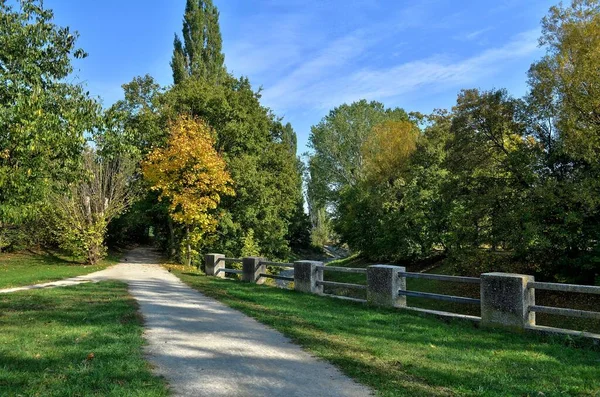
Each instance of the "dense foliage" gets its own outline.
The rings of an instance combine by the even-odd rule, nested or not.
[[[291,247],[305,247],[310,244],[308,235],[309,223],[304,211],[304,202],[302,192],[302,164],[296,156],[296,136],[290,124],[284,124],[260,103],[260,94],[254,91],[246,78],[236,78],[226,72],[218,23],[218,12],[211,1],[188,0],[183,23],[183,42],[176,36],[172,63],[174,86],[163,90],[148,76],[135,78],[131,83],[124,85],[125,99],[116,103],[109,112],[115,123],[114,133],[106,138],[107,147],[115,147],[114,141],[145,158],[153,148],[165,147],[169,123],[185,114],[203,120],[214,132],[214,148],[226,164],[226,169],[232,179],[235,196],[223,197],[219,204],[219,221],[215,230],[208,231],[194,241],[193,251],[213,250],[235,256],[250,252],[276,258],[286,258],[291,253]],[[175,257],[183,241],[188,241],[186,227],[172,223],[166,204],[157,201],[157,196],[150,191],[144,200],[123,217],[129,222],[117,221],[111,231],[111,235],[119,235],[136,223],[136,236],[147,232],[149,226]],[[138,223],[143,218],[146,225]]]
[[[43,206],[48,193],[56,190],[56,181],[73,181],[80,177],[81,153],[85,144],[84,132],[90,129],[95,123],[98,106],[88,95],[82,86],[66,82],[65,78],[73,71],[72,58],[82,58],[87,55],[75,45],[77,34],[52,23],[53,15],[51,11],[43,9],[38,1],[26,0],[15,6],[4,1],[0,1],[0,249],[13,244],[19,228],[36,217]]]
[[[569,6],[553,6],[542,22],[541,44],[547,49],[546,55],[531,66],[528,74],[529,92],[520,99],[503,90],[462,89],[453,108],[423,115],[365,100],[338,106],[312,128],[306,165],[298,159],[295,130],[261,104],[261,97],[245,77],[235,77],[226,70],[217,9],[211,0],[187,0],[181,35],[175,36],[171,65],[175,84],[163,88],[150,76],[137,77],[123,86],[125,97],[104,111],[72,77],[72,61],[87,55],[75,45],[77,34],[53,24],[53,14],[37,0],[0,1],[0,249],[14,249],[33,244],[57,244],[93,263],[103,255],[107,244],[156,241],[172,256],[187,262],[200,260],[196,253],[215,250],[231,256],[259,255],[286,260],[294,250],[339,241],[375,260],[426,261],[447,258],[466,274],[490,270],[523,271],[548,278],[593,282],[600,270],[600,6],[599,0],[574,0]],[[305,179],[310,219],[305,213],[302,175]]]
[[[593,282],[600,270],[600,106],[598,101],[600,82],[600,2],[590,0],[575,0],[570,7],[552,7],[542,22],[541,44],[546,46],[548,55],[532,65],[529,74],[530,91],[523,99],[514,98],[504,90],[462,90],[451,112],[438,112],[429,116],[414,115],[412,129],[421,129],[414,136],[407,121],[384,121],[390,111],[372,105],[370,111],[349,112],[350,109],[363,109],[368,105],[363,101],[337,108],[313,129],[310,139],[314,152],[310,160],[309,194],[312,212],[325,206],[340,239],[372,259],[383,260],[414,261],[448,255],[466,274],[489,270],[524,271],[548,278]]]
[[[76,33],[52,24],[53,14],[38,0],[25,0],[13,6],[0,0],[0,249],[15,249],[33,244],[58,245],[89,263],[96,263],[106,253],[106,243],[148,242],[154,237],[173,256],[188,262],[200,260],[194,253],[210,249],[236,255],[249,252],[277,258],[286,258],[294,247],[308,246],[309,225],[302,193],[302,164],[296,156],[296,136],[290,124],[284,124],[260,103],[260,94],[252,89],[247,79],[234,77],[226,71],[222,50],[218,11],[211,0],[187,0],[183,22],[182,39],[175,37],[172,62],[174,85],[163,89],[151,76],[137,77],[123,86],[125,97],[103,112],[80,85],[71,83],[72,59],[86,56],[85,52],[75,47]]]

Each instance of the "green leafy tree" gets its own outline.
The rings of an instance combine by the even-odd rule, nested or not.
[[[390,186],[384,196],[383,208],[387,210],[386,228],[382,233],[384,243],[382,249],[385,258],[391,258],[405,261],[408,259],[417,260],[446,255],[448,250],[448,216],[453,203],[444,196],[444,188],[450,174],[443,164],[447,155],[446,146],[450,136],[451,115],[442,111],[425,117],[425,127],[416,143],[416,149],[411,154],[406,166],[400,168],[402,179]]]
[[[449,179],[450,174],[444,165],[447,155],[446,146],[450,138],[451,115],[447,112],[440,111],[426,117],[426,127],[418,139],[416,148],[409,161],[409,168],[405,174],[406,182],[403,186],[398,186],[401,190],[401,194],[397,193],[387,196],[392,198],[388,207],[401,209],[391,213],[390,220],[392,231],[397,230],[395,234],[391,233],[387,247],[392,257],[404,260],[409,259],[417,260],[443,256],[447,255],[449,243],[449,215],[454,203],[444,195]],[[394,240],[407,240],[397,248]],[[400,199],[397,205],[393,202],[396,198]]]
[[[573,0],[570,6],[565,7],[561,5],[552,7],[547,15],[542,21],[542,36],[539,43],[547,48],[547,55],[532,66],[530,75],[533,79],[534,90],[545,90],[549,97],[557,99],[556,120],[568,151],[575,156],[595,162],[600,154],[600,88],[598,84],[600,80],[600,71],[597,66],[600,62],[600,2],[596,0]]]
[[[224,65],[224,56],[222,52],[222,41],[219,23],[219,12],[211,0],[187,0],[183,23],[183,41],[175,34],[174,49],[171,64],[173,72],[174,83],[178,84],[188,77],[199,77],[210,80],[217,80],[226,73]]]
[[[341,191],[339,209],[335,222],[335,229],[343,241],[372,259],[395,258],[400,252],[405,258],[415,254],[414,241],[410,235],[409,223],[406,217],[403,199],[407,182],[411,157],[416,149],[416,145],[420,134],[416,125],[408,121],[386,121],[374,126],[361,147],[364,169],[358,182],[344,187]],[[396,216],[400,213],[401,217]]]
[[[528,132],[537,144],[538,165],[536,172],[540,180],[533,187],[531,205],[532,221],[528,230],[535,238],[525,252],[527,260],[539,263],[545,276],[589,282],[593,282],[600,268],[600,227],[600,163],[597,158],[600,153],[600,72],[597,66],[600,61],[600,2],[592,0],[574,0],[567,6],[559,5],[551,8],[548,14],[542,21],[542,36],[539,42],[547,48],[547,55],[531,66],[529,73],[530,92],[527,97],[527,108],[524,116],[528,126]]]
[[[362,149],[364,143],[371,133],[374,126],[386,121],[408,121],[408,116],[403,109],[387,109],[380,102],[369,102],[362,100],[349,105],[345,104],[334,109],[316,125],[312,127],[308,147],[313,150],[309,164],[311,175],[309,189],[309,194],[313,195],[313,202],[319,202],[322,207],[336,202],[338,192],[345,186],[353,185],[360,179],[364,171],[363,166],[364,159]]]
[[[156,81],[149,75],[135,77],[131,82],[123,84],[124,99],[118,101],[107,110],[104,115],[105,129],[95,136],[96,143],[106,156],[111,153],[127,153],[136,158],[140,159],[147,155],[154,147],[164,145],[168,136],[165,119],[162,114],[160,99],[164,91]]]
[[[451,126],[452,138],[448,145],[447,166],[450,172],[452,181],[446,190],[447,199],[455,202],[452,226],[455,246],[462,247],[468,246],[475,249],[486,246],[493,250],[501,247],[508,248],[514,236],[519,235],[516,231],[525,228],[520,222],[522,212],[520,208],[526,193],[536,179],[531,167],[533,161],[527,154],[528,141],[524,138],[525,132],[524,126],[519,120],[520,102],[512,98],[503,90],[480,92],[476,90],[465,90],[459,95]]]
[[[298,249],[306,249],[311,247],[310,231],[311,225],[309,216],[305,211],[304,206],[303,183],[303,176],[305,172],[305,167],[300,158],[296,156],[297,150],[297,135],[289,122],[282,127],[280,140],[283,147],[288,149],[288,154],[284,157],[295,158],[296,171],[291,177],[295,179],[294,184],[294,190],[290,193],[295,195],[295,205],[289,218],[289,224],[286,239],[289,243],[291,248]]]
[[[351,188],[361,181],[365,173],[364,160],[364,145],[373,131],[373,127],[387,121],[392,122],[407,121],[409,117],[403,109],[386,109],[382,103],[362,100],[349,105],[345,104],[335,108],[316,125],[311,128],[311,133],[309,137],[309,148],[313,150],[308,160],[307,192],[310,211],[314,228],[323,229],[325,223],[319,221],[317,214],[336,217],[342,213],[339,207],[342,192]],[[315,234],[322,235],[323,230]]]
[[[85,51],[76,48],[77,33],[53,24],[53,11],[42,8],[42,1],[24,0],[15,5],[4,1],[0,2],[0,132],[0,219],[0,228],[35,216],[50,192],[57,188],[57,181],[76,181],[81,175],[81,156],[85,143],[84,133],[91,130],[97,124],[98,105],[81,86],[65,81],[73,70],[72,59],[86,57]]]

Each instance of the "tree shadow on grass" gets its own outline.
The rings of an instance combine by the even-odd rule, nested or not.
[[[70,256],[64,253],[58,253],[54,251],[45,248],[40,251],[36,251],[29,249],[26,251],[36,258],[41,262],[46,263],[54,265],[65,265],[70,266],[77,265],[81,265],[84,263],[76,260],[72,256],[70,259],[66,259]]]

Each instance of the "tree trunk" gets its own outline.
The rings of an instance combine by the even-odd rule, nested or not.
[[[186,235],[187,253],[186,264],[187,266],[191,266],[191,250],[190,237],[190,233],[189,226],[186,226]]]
[[[100,249],[96,244],[92,244],[89,248],[88,250],[88,254],[87,263],[90,265],[95,265],[98,263],[100,255]]]
[[[171,220],[170,215],[167,219],[167,221],[169,232],[169,248],[170,258],[174,258],[176,254],[174,228],[172,218]]]

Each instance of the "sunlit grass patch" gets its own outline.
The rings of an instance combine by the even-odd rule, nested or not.
[[[127,285],[115,281],[69,287],[19,292],[0,296],[0,396],[163,396],[168,395],[164,380],[151,374],[149,365],[144,359],[142,349],[142,324],[135,301],[127,294]]]
[[[596,396],[600,394],[600,351],[591,348],[579,349],[567,346],[564,339],[543,337],[480,329],[471,323],[455,321],[445,322],[433,317],[392,309],[379,309],[360,304],[275,288],[202,276],[189,268],[186,272],[173,271],[184,281],[208,296],[214,297],[280,331],[311,352],[337,365],[346,374],[371,387],[383,396],[448,395],[488,396],[539,395],[567,395]]]
[[[4,253],[0,254],[0,288],[7,288],[34,284],[59,280],[66,278],[78,276],[101,270],[111,265],[118,263],[119,259],[119,255],[115,254],[111,254],[97,265],[92,266],[84,265],[69,258],[52,252],[37,252],[28,251],[17,253]]]

